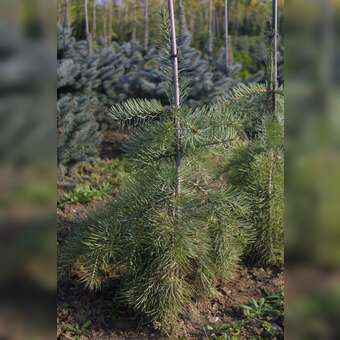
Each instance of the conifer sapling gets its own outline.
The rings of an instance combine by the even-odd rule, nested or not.
[[[178,61],[172,0],[168,0],[169,18],[164,22],[163,33],[165,43],[161,52],[160,68],[167,85],[166,89],[170,106],[165,106],[157,100],[134,99],[112,106],[111,117],[129,131],[129,139],[124,149],[133,166],[129,182],[117,197],[112,199],[105,208],[89,214],[69,240],[63,252],[62,263],[68,265],[77,263],[80,280],[90,289],[98,289],[104,280],[117,275],[121,278],[120,291],[121,297],[136,311],[148,316],[151,320],[160,321],[163,327],[170,328],[193,298],[203,294],[214,294],[215,279],[229,277],[236,265],[251,232],[246,221],[247,211],[244,197],[218,176],[210,163],[205,161],[208,151],[213,154],[216,161],[224,159],[232,149],[245,138],[240,113],[244,100],[268,94],[260,85],[241,86],[214,104],[193,108],[186,104],[189,83],[185,78],[185,66],[190,60]],[[181,81],[182,87],[181,94],[178,87]]]

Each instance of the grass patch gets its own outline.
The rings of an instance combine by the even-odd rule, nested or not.
[[[129,167],[129,162],[126,160],[120,160],[116,159],[114,160],[102,160],[95,162],[89,162],[81,163],[73,173],[73,177],[76,183],[76,187],[72,191],[64,193],[63,197],[58,202],[58,208],[63,210],[68,205],[77,204],[86,205],[94,201],[100,201],[108,198],[116,194],[117,190],[122,186],[128,177]]]

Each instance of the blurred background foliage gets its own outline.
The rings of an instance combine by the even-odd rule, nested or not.
[[[338,321],[339,251],[339,117],[339,43],[338,38],[340,15],[338,1],[321,1],[294,0],[285,5],[285,27],[281,34],[285,36],[286,112],[286,240],[287,292],[286,297],[287,339],[336,338]],[[17,129],[7,135],[1,132],[1,264],[6,273],[1,279],[1,302],[0,319],[8,326],[1,330],[1,337],[23,338],[22,328],[27,324],[35,333],[40,332],[43,324],[50,325],[51,338],[55,338],[55,290],[49,288],[55,286],[55,206],[56,197],[55,182],[56,155],[55,126],[55,46],[57,1],[3,0],[1,4],[1,71],[9,68],[8,62],[13,62],[12,79],[21,79],[15,86],[1,73],[1,118],[3,131],[8,131],[8,125],[14,116],[25,128]],[[237,6],[250,9],[252,3],[264,6],[261,1],[230,1],[232,43],[244,45],[240,32],[246,11],[238,11]],[[202,50],[206,49],[207,25],[199,24],[205,14],[199,9],[206,4],[194,0],[185,8],[198,15],[191,15],[196,19],[193,44]],[[28,79],[30,87],[35,79],[37,95],[29,93],[29,98],[34,98],[35,106],[27,106],[20,98],[28,92],[19,85]],[[233,53],[236,62],[242,62],[249,71],[254,65],[235,47]],[[47,73],[37,58],[28,58],[34,46],[40,55],[47,55]],[[25,143],[19,143],[27,133],[35,132],[30,140],[36,139],[35,147],[24,150]],[[18,232],[14,233],[19,210],[26,206],[31,213],[24,216]],[[28,60],[30,76],[23,77],[22,67],[17,67],[19,61]],[[41,176],[40,167],[37,155],[43,155],[40,159],[51,175]],[[38,225],[48,234],[43,240],[35,237]],[[121,24],[114,23],[115,39],[125,39],[116,32],[123,31]],[[77,25],[79,38],[84,38],[84,29]],[[39,272],[44,271],[44,275],[34,273],[33,267],[39,267]],[[33,266],[27,265],[33,257],[38,262]],[[221,32],[216,41],[216,50],[220,46]],[[138,13],[139,25],[143,25],[141,12]],[[331,14],[325,19],[323,15],[325,8]],[[255,14],[259,17],[265,14],[264,9]],[[102,20],[98,20],[98,30],[101,30]],[[83,4],[79,3],[78,11],[83,11]],[[139,28],[137,32],[141,40],[142,32]],[[314,326],[316,321],[320,326],[316,331]],[[7,99],[11,99],[8,105],[3,106]],[[243,78],[249,77],[243,69]],[[41,113],[38,119],[34,118],[37,112]],[[72,9],[70,15],[74,15],[76,9]],[[38,236],[45,237],[43,230]],[[38,263],[47,261],[45,266]],[[58,13],[60,19],[61,3]],[[24,113],[18,116],[21,109]]]
[[[339,309],[339,266],[340,262],[339,243],[340,239],[339,226],[339,204],[340,200],[339,171],[340,160],[339,149],[339,130],[340,126],[339,105],[339,73],[340,51],[338,38],[340,14],[338,1],[301,1],[294,0],[286,9],[285,28],[287,56],[285,60],[286,92],[286,174],[285,178],[286,188],[286,264],[287,268],[286,283],[286,305],[287,339],[336,339],[339,333],[339,318],[334,311]]]
[[[56,235],[55,230],[56,220],[55,216],[56,196],[56,164],[55,147],[56,143],[55,122],[55,45],[56,1],[11,1],[3,0],[0,5],[0,122],[0,264],[1,268],[0,281],[0,339],[54,338],[55,330],[56,284]]]

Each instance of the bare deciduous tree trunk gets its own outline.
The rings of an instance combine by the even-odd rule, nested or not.
[[[219,33],[218,18],[218,11],[215,9],[213,12],[213,32],[215,37],[218,37]]]
[[[224,15],[225,33],[225,52],[226,74],[228,74],[229,68],[229,62],[230,64],[229,55],[229,27],[228,8],[228,0],[225,0],[224,11]]]
[[[123,8],[124,8],[124,28],[126,24],[127,22],[128,24],[129,14],[129,10],[126,4]]]
[[[228,43],[228,51],[229,65],[233,64],[233,60],[232,45],[232,38],[233,37],[229,36]]]
[[[144,0],[143,3],[144,1],[144,49],[147,50],[149,45],[149,4],[148,0]]]
[[[108,44],[107,40],[108,34],[107,16],[107,3],[105,3],[103,10],[103,34],[104,42],[104,46],[107,46]]]
[[[209,0],[209,7],[208,26],[208,51],[209,55],[211,55],[213,51],[213,43],[214,45],[213,38],[213,13],[214,9],[213,0]]]
[[[61,25],[63,24],[63,11],[62,4],[59,0],[57,3],[57,23]]]
[[[176,33],[176,29],[174,11],[174,5],[173,0],[168,0],[168,7],[170,23],[171,35],[171,55],[173,70],[173,78],[174,102],[173,104],[176,111],[180,108],[180,98],[179,77],[177,48]],[[176,132],[176,184],[175,195],[178,196],[181,192],[181,146],[180,125],[178,119],[175,118]]]
[[[64,0],[64,6],[63,23],[63,27],[65,28],[69,27],[69,15],[68,0]]]
[[[178,8],[179,22],[180,34],[183,35],[188,33],[187,22],[186,23],[185,9],[183,4],[183,0],[178,0]]]
[[[190,15],[189,20],[189,26],[191,27],[189,27],[192,38],[192,39],[194,38],[195,28],[195,17],[194,15]]]
[[[89,23],[88,6],[88,0],[85,0],[84,7],[85,5],[85,18],[86,34],[86,38],[88,42],[89,46],[90,53],[92,50],[92,40],[90,31],[89,27]]]
[[[112,39],[113,33],[113,0],[108,0],[109,12],[108,29],[108,37],[107,42],[108,40],[108,46],[111,46]]]
[[[96,40],[96,31],[97,33],[96,18],[97,14],[96,11],[97,3],[96,5],[96,0],[93,0],[93,16],[92,21],[93,19],[93,25],[92,34],[93,40]]]
[[[236,21],[236,31],[238,32],[239,30],[241,18],[241,11],[240,9],[241,5],[240,6],[241,2],[239,1],[238,1],[235,3],[237,4],[236,7],[237,16]]]
[[[273,90],[273,107],[275,113],[276,107],[276,91],[278,86],[277,81],[277,65],[278,59],[277,61],[278,43],[278,15],[277,0],[272,0],[272,25],[273,43],[272,50],[273,48],[272,54],[273,52],[273,62],[272,60],[273,66],[272,84]]]
[[[132,4],[133,8],[132,7],[133,15],[133,19],[132,36],[132,41],[134,45],[137,43],[137,13],[136,2],[137,1],[133,0]]]

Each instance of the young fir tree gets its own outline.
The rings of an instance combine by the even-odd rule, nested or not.
[[[245,196],[251,211],[250,222],[255,232],[255,240],[246,248],[245,257],[248,263],[263,265],[282,265],[284,261],[284,231],[283,226],[284,204],[284,116],[283,93],[276,88],[276,83],[273,73],[275,74],[275,58],[272,59],[273,54],[270,48],[267,75],[267,96],[259,97],[254,101],[249,102],[243,106],[243,125],[248,138],[234,150],[228,161],[227,172],[227,179]]]
[[[58,143],[57,150],[58,166],[64,167],[68,170],[82,161],[98,158],[98,147],[102,139],[102,135],[99,129],[99,125],[96,118],[100,110],[100,105],[95,91],[99,85],[98,77],[101,76],[97,68],[98,61],[93,53],[90,53],[89,44],[85,41],[76,42],[72,36],[70,28],[64,28],[58,25],[57,64],[57,115]]]
[[[116,274],[121,277],[120,294],[134,310],[162,323],[163,327],[169,327],[185,309],[192,299],[203,293],[214,293],[214,283],[217,278],[227,278],[235,267],[249,236],[250,231],[246,222],[247,210],[243,204],[244,198],[219,177],[209,163],[204,161],[208,151],[213,152],[215,160],[224,159],[230,150],[245,137],[238,115],[245,99],[267,96],[267,91],[258,85],[240,87],[214,105],[192,108],[185,103],[189,82],[184,79],[186,67],[191,62],[182,58],[178,70],[180,81],[176,81],[176,40],[171,41],[166,21],[164,29],[167,48],[163,47],[160,64],[164,76],[167,80],[167,92],[170,106],[165,106],[157,100],[131,99],[124,103],[112,107],[111,114],[114,119],[130,130],[129,139],[125,147],[126,155],[132,162],[133,168],[130,180],[117,198],[112,200],[102,211],[91,214],[83,221],[66,245],[62,263],[67,264],[77,263],[81,281],[91,289],[98,289],[104,280]],[[175,31],[172,25],[171,36],[175,39]]]
[[[283,133],[283,122],[282,117],[272,117],[266,114],[261,120],[255,139],[246,141],[234,152],[228,163],[227,177],[231,184],[239,188],[240,193],[244,194],[251,210],[251,222],[256,233],[255,241],[249,245],[245,253],[245,257],[248,263],[264,265],[282,265],[284,258],[284,236],[283,225],[284,193],[283,189],[284,183],[284,156]]]

